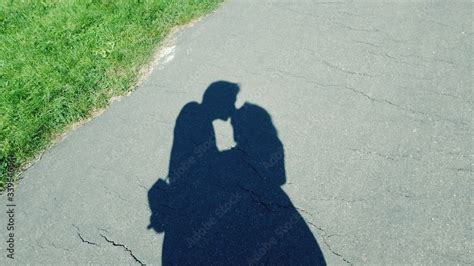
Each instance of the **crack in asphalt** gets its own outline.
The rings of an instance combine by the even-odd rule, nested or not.
[[[370,42],[364,41],[355,40],[352,42],[356,43],[368,45],[373,47],[380,48],[381,46]]]
[[[246,188],[241,185],[238,185],[241,189],[253,195],[254,197],[254,202],[259,204],[264,205],[264,206],[267,210],[271,211],[271,208],[268,206],[273,206],[281,208],[290,209],[296,209],[311,216],[313,216],[313,214],[309,212],[302,208],[292,205],[285,205],[274,202],[268,202],[261,199],[263,196],[251,190]]]
[[[114,191],[109,189],[110,188],[104,185],[103,186],[104,190],[105,188],[105,193],[118,198],[122,200],[123,201],[128,201],[124,198],[118,193]]]
[[[247,160],[242,157],[244,156],[238,156],[240,160],[250,167],[254,172],[260,179],[264,180],[267,179],[263,176],[261,174],[255,167],[252,163],[248,162]],[[248,157],[250,157],[246,152],[238,147],[234,147],[236,148],[236,150],[240,151],[240,152]]]
[[[76,232],[81,241],[84,243],[91,245],[100,246],[97,243],[89,241],[83,238],[83,236],[81,235],[79,227],[73,224],[72,225],[74,228],[75,226]]]
[[[321,59],[318,60],[320,61],[327,66],[337,70],[341,72],[353,75],[356,75],[368,77],[378,77],[381,75],[374,75],[366,73],[353,71],[345,69],[344,67],[340,67],[333,64],[325,60]]]
[[[470,173],[474,172],[473,169],[468,166],[465,167],[451,168],[448,169],[453,170],[459,172],[470,172]]]
[[[328,234],[325,229],[324,229],[321,227],[310,221],[306,221],[307,223],[318,230],[322,232],[321,237],[322,241],[329,251],[336,256],[339,257],[345,262],[351,265],[353,265],[353,263],[340,253],[334,250],[331,245],[327,242],[327,239],[333,236],[341,236],[337,234],[333,234],[329,235]]]
[[[437,120],[442,121],[449,122],[457,126],[465,126],[467,125],[464,121],[459,121],[448,118],[446,118],[436,114],[423,112],[407,107],[402,106],[391,101],[386,99],[381,99],[375,98],[362,91],[352,87],[335,84],[325,84],[317,82],[318,81],[311,80],[304,76],[295,74],[287,71],[277,70],[276,71],[282,74],[288,75],[295,78],[299,78],[305,80],[305,82],[318,85],[324,87],[334,87],[346,90],[349,90],[362,96],[373,102],[384,103],[392,106],[400,110],[415,114],[437,119]],[[378,77],[380,76],[363,73],[346,70],[342,68],[336,66],[322,59],[317,59],[330,67],[336,68],[342,71],[350,74],[357,75],[373,77]],[[426,122],[422,120],[418,120],[416,121]]]
[[[380,153],[372,151],[366,151],[353,148],[349,148],[349,150],[359,153],[369,154],[367,155],[373,154],[377,156],[385,158],[392,161],[398,161],[398,160],[390,156]]]
[[[357,28],[344,24],[340,22],[333,21],[330,23],[333,23],[339,27],[345,29],[347,29],[351,31],[358,32],[378,33],[379,33],[385,36],[385,38],[393,42],[398,43],[403,43],[406,41],[399,40],[393,37],[388,33],[378,28]]]
[[[313,216],[311,213],[301,208],[299,208],[295,206],[288,206],[276,203],[270,202],[266,202],[262,200],[261,199],[262,196],[255,192],[240,185],[238,185],[241,189],[251,194],[254,198],[254,202],[262,205],[269,211],[271,211],[270,205],[282,208],[288,208],[286,209],[294,208],[302,212],[311,216]],[[331,253],[339,257],[345,262],[351,265],[353,264],[353,263],[341,254],[333,249],[327,241],[327,238],[334,236],[339,234],[334,234],[328,235],[326,231],[321,227],[310,221],[306,221],[308,224],[312,226],[318,230],[322,232],[322,240],[325,245]],[[346,201],[348,202],[363,201],[361,200],[355,200],[353,201]]]
[[[57,249],[61,249],[65,251],[69,251],[71,250],[63,247],[58,246],[53,242],[50,243],[50,244],[53,248]]]
[[[338,252],[337,252],[334,250],[332,248],[329,244],[324,236],[322,238],[323,243],[327,246],[328,250],[333,254],[339,257],[345,262],[351,265],[353,265],[353,263]]]
[[[381,99],[375,98],[360,90],[347,86],[340,87],[340,88],[351,91],[357,94],[361,95],[366,98],[373,102],[376,102],[388,104],[400,110],[407,111],[413,114],[416,114],[425,116],[429,117],[433,117],[439,120],[449,122],[459,126],[465,126],[466,124],[464,122],[442,117],[436,114],[431,114],[420,111],[415,110],[407,107],[404,107],[393,102],[385,99]]]
[[[340,201],[348,203],[362,202],[368,200],[364,198],[358,199],[347,199],[341,198],[334,196],[330,196],[330,198],[328,199],[317,199],[320,200],[325,201],[329,201],[333,200]]]
[[[144,263],[135,256],[132,250],[131,250],[123,244],[119,243],[114,242],[116,241],[111,240],[104,235],[102,234],[100,234],[106,241],[110,243],[114,246],[123,247],[121,248],[125,249],[134,260],[141,265],[145,265],[145,263]]]
[[[416,58],[420,60],[421,61],[428,63],[436,62],[439,63],[443,63],[451,65],[455,65],[455,63],[449,60],[437,58],[429,58],[417,55],[411,54],[400,54],[400,56],[408,58]]]
[[[411,66],[415,66],[428,67],[428,66],[420,64],[409,62],[401,60],[400,59],[396,57],[391,55],[387,52],[378,53],[368,50],[367,52],[370,54],[377,56],[379,56],[390,59],[390,60],[400,64],[410,65]]]

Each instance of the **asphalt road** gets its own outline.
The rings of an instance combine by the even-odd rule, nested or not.
[[[181,108],[190,101],[200,101],[207,86],[218,79],[241,83],[238,105],[248,101],[263,107],[271,116],[285,150],[286,182],[283,189],[304,219],[319,244],[328,264],[474,264],[472,221],[473,206],[472,149],[472,2],[440,1],[406,1],[402,3],[342,1],[238,1],[228,0],[215,12],[176,34],[151,74],[131,95],[113,104],[102,114],[71,133],[44,154],[41,160],[25,171],[15,194],[14,260],[7,258],[7,214],[0,215],[2,243],[0,263],[36,263],[161,264],[163,235],[147,229],[150,214],[147,192],[157,179],[167,175],[175,121]],[[220,147],[229,146],[232,140],[228,124],[215,125]],[[7,196],[2,195],[2,206],[8,203]]]

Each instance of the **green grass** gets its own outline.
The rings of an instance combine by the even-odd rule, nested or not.
[[[62,132],[72,123],[88,117],[92,110],[106,106],[109,98],[116,95],[120,95],[128,91],[136,80],[142,66],[148,62],[155,48],[173,26],[185,23],[196,17],[215,9],[221,0],[210,0],[104,1],[13,1],[0,0],[0,172],[0,187],[4,186],[7,176],[15,176],[20,167],[30,160],[51,143],[52,138]]]

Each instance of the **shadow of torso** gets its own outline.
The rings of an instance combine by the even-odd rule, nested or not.
[[[189,105],[184,108],[177,121],[170,168],[169,184],[160,179],[149,191],[149,201],[152,212],[151,225],[156,231],[165,233],[162,257],[162,265],[259,265],[263,264],[280,265],[324,265],[325,261],[316,240],[303,219],[281,187],[285,182],[283,146],[275,134],[263,134],[253,142],[246,142],[228,151],[217,152],[213,128],[199,119],[198,105]]]

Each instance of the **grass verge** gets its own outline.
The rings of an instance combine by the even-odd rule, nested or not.
[[[66,127],[72,123],[88,117],[94,109],[106,107],[109,98],[126,93],[136,80],[142,66],[147,63],[154,50],[172,27],[185,23],[216,8],[222,0],[167,0],[145,1],[15,1],[0,0],[0,174],[0,187],[4,187],[7,177],[15,176],[21,166],[30,160],[48,145],[53,137],[64,131]]]

